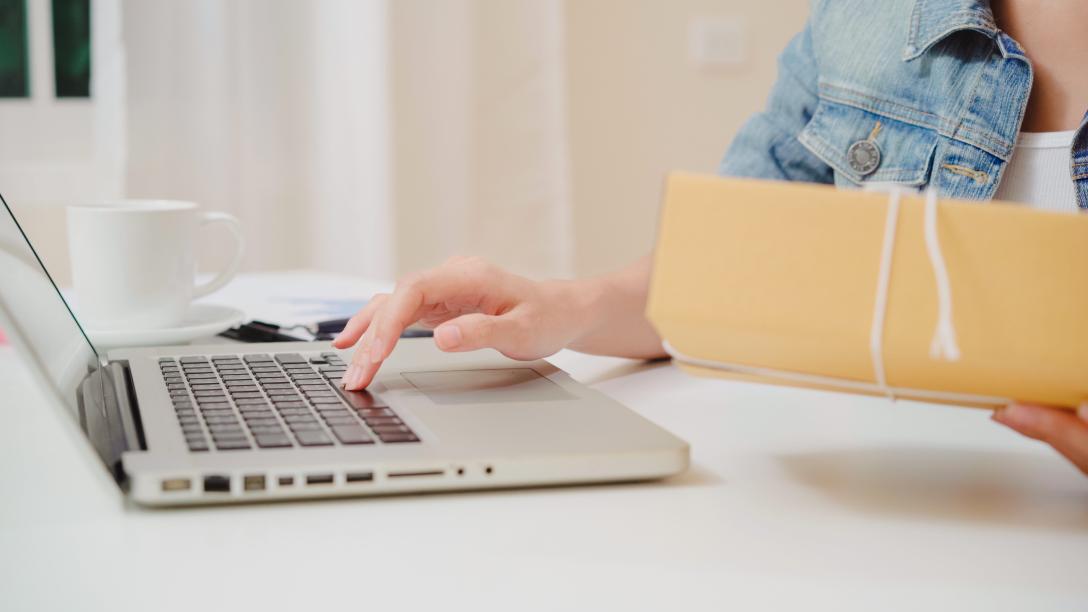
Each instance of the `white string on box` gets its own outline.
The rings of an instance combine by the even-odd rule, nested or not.
[[[893,256],[898,229],[898,220],[903,188],[896,186],[883,186],[889,193],[870,335],[870,354],[875,376],[874,383],[703,359],[684,355],[665,339],[662,346],[668,354],[679,362],[698,367],[715,369],[802,384],[822,386],[857,392],[878,393],[886,396],[893,401],[904,395],[919,399],[960,403],[995,405],[1009,403],[1009,399],[995,396],[892,387],[887,382],[883,356],[883,340]],[[946,263],[940,248],[937,219],[938,198],[936,190],[930,188],[926,193],[924,216],[924,238],[937,289],[938,319],[931,343],[930,358],[957,362],[961,357],[954,325],[951,285]]]

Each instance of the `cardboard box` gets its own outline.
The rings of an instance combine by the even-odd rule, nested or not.
[[[887,193],[838,190],[825,186],[677,174],[668,178],[648,304],[648,316],[684,366],[693,372],[749,380],[873,393],[877,374],[870,345],[889,198]],[[937,233],[950,280],[954,325],[961,356],[956,362],[932,357],[930,348],[938,315],[937,286],[924,241],[924,196],[912,194],[901,196],[887,296],[882,353],[887,383],[900,397],[989,406],[1009,399],[1071,407],[1088,399],[1088,216],[1035,211],[1020,205],[942,200],[937,208]]]

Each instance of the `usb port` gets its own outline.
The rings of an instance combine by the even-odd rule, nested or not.
[[[294,476],[279,476],[277,480],[278,486],[283,487],[288,487],[294,485]]]
[[[191,486],[191,480],[188,478],[172,478],[170,479],[164,479],[161,484],[162,491],[167,492],[190,490]]]
[[[266,477],[263,475],[248,475],[244,477],[243,485],[245,491],[260,491],[265,489],[266,485]]]
[[[366,472],[350,472],[345,475],[345,480],[347,483],[372,482],[374,478],[373,472],[368,471]]]
[[[334,479],[332,474],[315,474],[306,476],[306,481],[307,485],[312,485],[333,484]]]
[[[230,480],[229,476],[215,475],[204,476],[203,487],[205,492],[230,492]]]

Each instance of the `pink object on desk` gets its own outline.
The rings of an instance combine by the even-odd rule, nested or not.
[[[6,338],[2,329],[0,329],[0,345],[5,345],[6,343]]]

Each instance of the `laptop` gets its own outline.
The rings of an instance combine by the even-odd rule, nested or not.
[[[164,506],[644,480],[662,478],[687,469],[689,445],[606,396],[581,384],[546,361],[517,362],[492,351],[449,354],[439,351],[430,339],[403,339],[367,392],[348,392],[337,385],[350,355],[325,343],[232,344],[123,349],[102,353],[90,341],[7,204],[0,195],[0,325],[59,408],[65,410],[125,494],[141,505]]]

